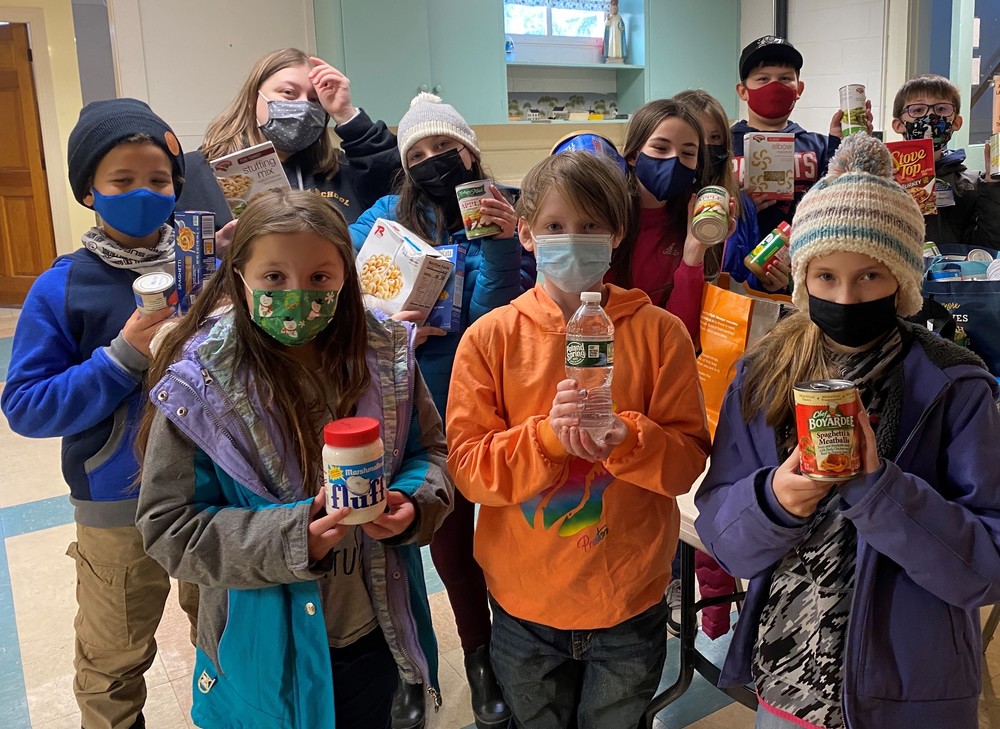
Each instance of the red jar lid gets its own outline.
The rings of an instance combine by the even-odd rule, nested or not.
[[[380,424],[376,419],[368,417],[351,417],[333,421],[324,426],[324,440],[327,445],[334,447],[354,447],[367,445],[376,442],[380,436]]]

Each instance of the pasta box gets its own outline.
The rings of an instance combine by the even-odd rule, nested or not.
[[[182,314],[187,312],[204,283],[214,274],[216,268],[215,249],[215,216],[214,212],[198,211],[174,211],[175,243],[175,275],[179,304],[179,310]]]
[[[744,138],[744,185],[748,192],[756,198],[766,200],[786,201],[794,199],[794,134],[782,133],[748,132]]]

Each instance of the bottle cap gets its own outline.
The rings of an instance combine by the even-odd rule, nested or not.
[[[602,295],[601,292],[586,291],[581,293],[580,297],[581,303],[600,303]]]
[[[783,221],[775,228],[785,235],[790,237],[791,231],[791,225],[788,223]]]
[[[333,421],[324,426],[324,440],[327,445],[335,447],[354,447],[367,445],[378,440],[380,436],[380,424],[376,419],[368,417],[351,417]]]

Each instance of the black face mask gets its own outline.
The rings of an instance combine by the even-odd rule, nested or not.
[[[716,145],[710,144],[706,146],[710,164],[712,179],[721,179],[726,167],[730,162],[730,155],[725,145]]]
[[[809,314],[812,321],[833,341],[843,346],[854,348],[873,342],[890,331],[897,324],[896,309],[896,292],[881,299],[855,304],[839,304],[809,295]]]
[[[459,149],[452,149],[424,160],[409,168],[409,173],[415,184],[434,199],[451,202],[456,200],[455,186],[476,180],[476,174],[474,170],[466,169],[465,164],[461,157]]]

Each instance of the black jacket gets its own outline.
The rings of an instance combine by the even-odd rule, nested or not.
[[[1000,182],[988,182],[981,179],[979,174],[966,168],[965,163],[966,155],[964,150],[945,151],[936,164],[936,175],[939,188],[944,188],[944,194],[939,189],[939,203],[944,199],[954,198],[954,205],[939,206],[937,214],[925,216],[925,239],[940,244],[956,243],[1000,248]]]

